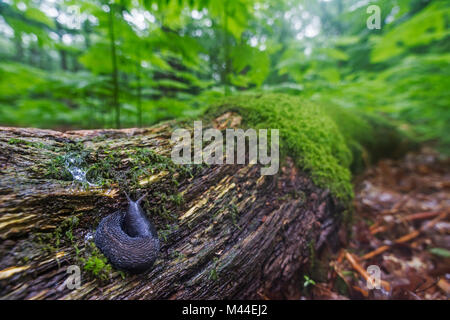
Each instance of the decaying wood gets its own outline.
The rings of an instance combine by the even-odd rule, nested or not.
[[[125,197],[118,187],[104,188],[83,186],[73,181],[63,181],[47,177],[42,173],[58,153],[42,146],[60,146],[77,141],[95,150],[107,140],[109,149],[126,150],[133,148],[149,148],[161,155],[170,156],[170,137],[175,123],[165,123],[154,127],[143,129],[74,131],[64,133],[48,130],[8,128],[0,128],[0,297],[4,299],[211,299],[234,298],[296,298],[304,282],[303,273],[308,267],[312,254],[328,243],[335,244],[343,208],[337,204],[328,191],[316,187],[306,173],[295,167],[288,157],[276,176],[260,176],[260,165],[237,165],[205,166],[191,178],[184,179],[177,187],[184,199],[182,205],[169,205],[168,209],[175,215],[175,221],[159,216],[150,216],[158,230],[168,230],[162,245],[160,256],[151,270],[141,275],[122,275],[115,271],[109,280],[100,280],[82,270],[82,288],[71,290],[65,285],[67,266],[77,263],[76,250],[83,252],[100,219],[118,208],[126,205]],[[43,250],[45,244],[36,240],[39,235],[54,232],[63,221],[75,215],[80,221],[72,231],[73,241],[60,241],[54,250]],[[169,175],[147,176],[147,190],[154,191],[162,189]],[[222,130],[224,121],[235,126],[240,122],[231,114],[226,114],[211,123]],[[147,209],[162,204],[153,200],[150,192]]]

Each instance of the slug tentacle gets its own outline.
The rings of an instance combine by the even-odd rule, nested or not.
[[[140,203],[147,195],[147,193],[144,194],[144,195],[139,198],[136,202],[137,204],[141,204]]]
[[[132,202],[131,198],[129,197],[128,193],[124,192],[125,195],[128,201],[128,202]]]
[[[158,237],[155,228],[147,218],[139,204],[145,195],[135,202],[132,201],[126,193],[129,204],[127,212],[117,211],[103,219],[100,223],[95,233],[94,241],[97,246],[115,267],[135,273],[142,272],[150,268],[158,256],[160,245]]]

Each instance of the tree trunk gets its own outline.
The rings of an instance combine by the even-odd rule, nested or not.
[[[141,64],[142,64],[140,48],[139,46],[137,49],[137,56],[136,71],[137,89],[136,87],[137,92],[136,96],[137,100],[137,125],[140,129],[142,126],[142,95],[141,76],[141,72],[142,68]]]
[[[113,84],[112,100],[113,106],[115,110],[115,124],[116,128],[121,128],[120,115],[119,88],[118,77],[117,55],[116,48],[114,22],[115,17],[114,4],[110,4],[109,7],[110,12],[108,16],[109,18],[109,32],[111,51],[112,73],[112,86]]]
[[[141,189],[134,189],[133,197],[148,192],[147,202],[144,207],[157,228],[162,245],[160,255],[152,269],[143,274],[132,275],[102,266],[96,273],[87,261],[97,261],[93,247],[92,236],[100,219],[126,205],[124,182],[114,182],[106,187],[91,186],[74,181],[66,180],[57,164],[76,145],[80,153],[88,153],[87,160],[90,164],[102,161],[112,152],[121,159],[113,167],[118,176],[140,163],[134,161],[133,153],[147,149],[162,157],[170,157],[171,146],[170,137],[176,122],[167,122],[150,128],[136,129],[75,131],[63,133],[49,130],[34,129],[0,128],[0,297],[4,299],[157,299],[298,298],[303,285],[303,276],[321,247],[335,247],[343,209],[328,192],[315,186],[307,174],[296,168],[288,157],[283,163],[278,174],[274,176],[260,176],[260,165],[198,165],[186,175],[157,166],[136,178]],[[238,126],[242,118],[232,113],[226,113],[209,124],[220,129]],[[81,288],[70,290],[65,283],[69,275],[66,271],[69,265],[78,265],[81,269]]]

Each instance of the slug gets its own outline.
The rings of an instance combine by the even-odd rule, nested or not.
[[[140,198],[135,202],[125,193],[129,203],[127,210],[124,212],[119,210],[102,219],[94,235],[94,241],[96,245],[115,267],[134,273],[140,273],[146,271],[151,267],[158,256],[160,245],[156,229],[146,216],[140,204],[145,195]]]

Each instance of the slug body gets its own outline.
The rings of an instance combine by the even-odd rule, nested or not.
[[[127,194],[129,205],[126,212],[118,211],[102,219],[95,233],[94,240],[96,245],[115,267],[134,273],[139,273],[147,270],[151,267],[158,256],[160,245],[156,230],[152,224],[147,218],[140,205],[143,196],[135,202],[130,199]]]

